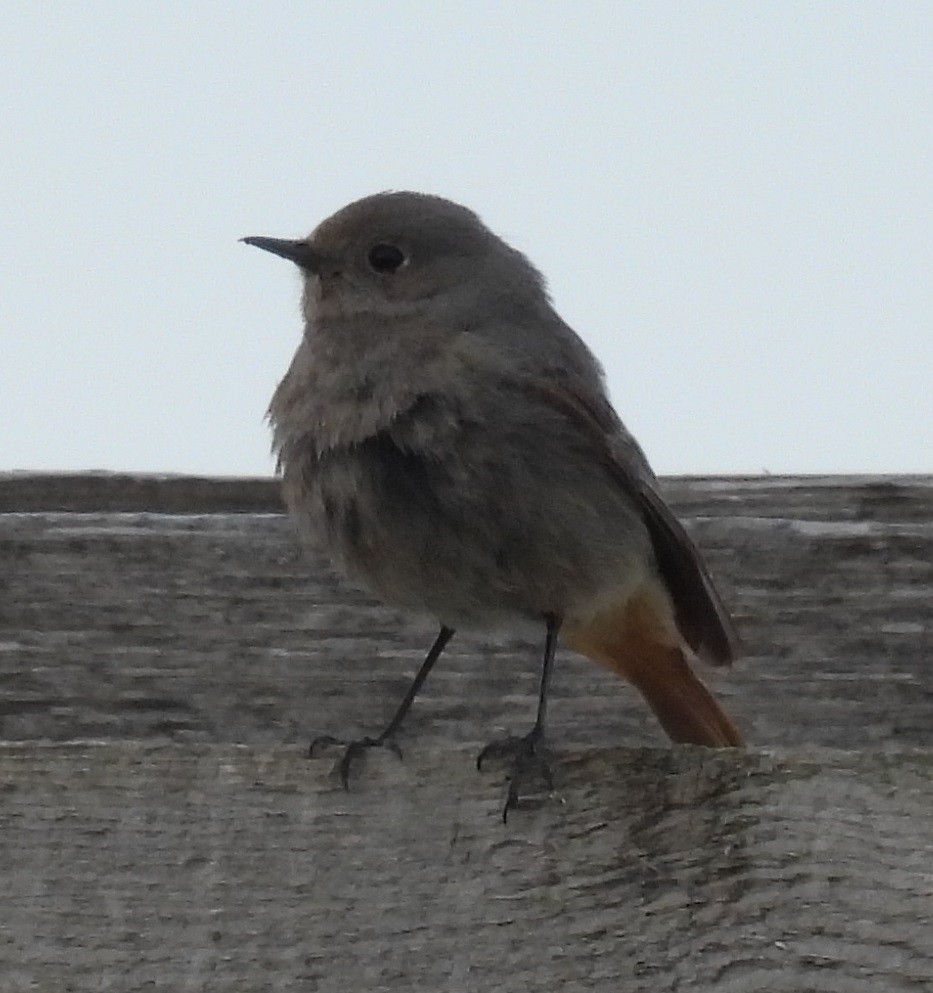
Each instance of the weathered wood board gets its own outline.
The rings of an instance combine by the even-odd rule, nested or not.
[[[539,644],[513,635],[458,635],[419,698],[401,738],[405,756],[369,755],[346,794],[332,779],[329,758],[307,760],[304,745],[317,732],[356,733],[378,729],[400,697],[433,634],[430,624],[386,611],[299,552],[271,481],[0,476],[0,741],[0,990],[629,991],[920,991],[933,983],[933,478],[670,480],[671,501],[702,545],[739,623],[745,658],[730,674],[705,673],[741,723],[751,745],[738,753],[669,747],[626,685],[566,651],[559,655],[550,734],[559,758],[555,797],[500,822],[501,774],[475,772],[475,751],[496,733],[527,728],[533,715]]]
[[[42,507],[42,488],[34,478],[13,476],[0,486],[0,617],[0,739],[172,736],[183,740],[296,743],[324,731],[346,732],[378,729],[400,698],[434,634],[431,624],[387,611],[300,551],[288,518],[268,511],[279,497],[272,481],[164,481],[117,477],[110,493],[107,477],[50,478],[44,504],[72,506],[71,512],[12,513],[6,487],[27,506]],[[755,746],[818,744],[841,748],[929,746],[933,730],[933,479],[764,479],[671,480],[671,501],[700,542],[738,623],[745,656],[731,672],[704,671]],[[406,740],[480,744],[506,729],[521,730],[532,719],[541,643],[508,633],[471,636],[459,633],[432,674],[406,726]],[[640,699],[616,677],[564,651],[558,656],[551,719],[555,745],[662,743],[664,739]],[[96,502],[133,511],[90,512]],[[200,504],[225,507],[222,513],[197,513]],[[260,506],[265,512],[230,512]]]
[[[557,795],[538,810],[518,811],[502,826],[496,777],[475,773],[471,749],[413,749],[402,765],[390,755],[373,756],[357,786],[347,794],[330,780],[325,762],[307,762],[299,749],[116,742],[96,745],[10,745],[0,748],[0,859],[4,868],[1,949],[4,993],[32,990],[316,990],[466,991],[703,990],[768,993],[922,991],[933,985],[933,842],[928,827],[933,795],[933,762],[929,753],[857,754],[816,750],[719,754],[697,749],[605,749],[571,754],[556,769]]]

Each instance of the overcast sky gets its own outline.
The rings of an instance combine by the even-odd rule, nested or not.
[[[231,474],[271,472],[264,408],[298,341],[298,276],[291,265],[237,243],[246,234],[300,236],[349,200],[383,189],[416,189],[460,200],[529,256],[547,276],[557,308],[602,358],[615,405],[660,472],[933,472],[933,4],[925,2],[546,3],[162,2],[4,2],[0,24],[3,117],[0,328],[0,469],[122,469]]]

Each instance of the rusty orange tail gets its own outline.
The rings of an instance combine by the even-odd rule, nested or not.
[[[566,623],[562,633],[568,646],[620,674],[639,691],[672,741],[716,747],[740,746],[743,742],[741,734],[729,716],[691,669],[674,627],[670,622],[664,599],[651,590],[642,590],[617,608],[606,611],[584,624]]]

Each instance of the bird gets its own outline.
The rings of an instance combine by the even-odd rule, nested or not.
[[[242,241],[295,263],[303,278],[303,333],[295,355],[270,401],[269,417],[284,499],[301,535],[387,604],[434,619],[439,633],[397,711],[381,733],[347,743],[338,767],[345,786],[354,759],[373,746],[397,747],[396,734],[426,677],[458,629],[493,630],[530,622],[543,626],[544,642],[536,719],[529,733],[492,742],[480,753],[478,765],[494,757],[510,760],[504,815],[520,804],[529,776],[552,786],[545,736],[548,691],[558,640],[623,677],[639,692],[673,742],[735,748],[743,743],[737,726],[693,670],[696,660],[722,667],[737,658],[733,626],[698,548],[668,506],[644,452],[619,418],[609,398],[602,367],[579,335],[556,313],[543,277],[526,256],[497,235],[469,208],[435,195],[390,190],[354,201],[320,223],[307,238],[247,237]],[[311,747],[339,740],[321,735]]]

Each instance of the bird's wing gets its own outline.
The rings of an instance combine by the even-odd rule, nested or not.
[[[732,624],[698,548],[662,498],[656,480],[640,448],[618,419],[607,400],[589,401],[566,383],[525,383],[521,388],[564,415],[591,443],[595,455],[637,506],[649,533],[661,577],[672,599],[677,625],[685,641],[703,660],[715,665],[730,665],[737,653],[737,643]]]

